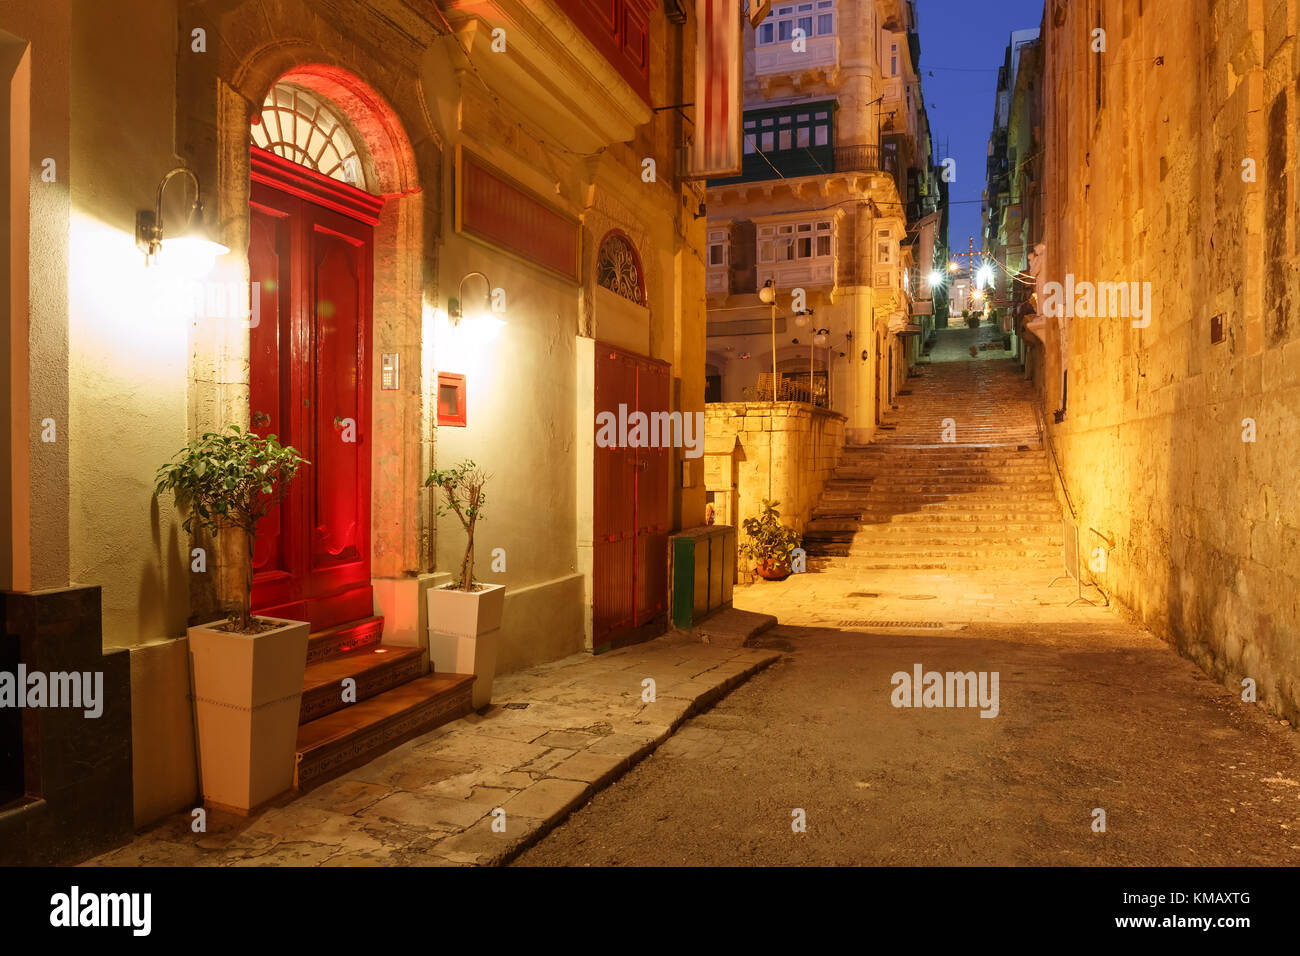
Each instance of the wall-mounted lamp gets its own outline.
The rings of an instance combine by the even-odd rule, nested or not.
[[[813,344],[818,347],[823,347],[827,344],[830,331],[829,329],[818,329],[813,338]]]
[[[794,322],[797,328],[805,328],[808,324],[808,317],[814,315],[814,310],[809,309],[795,314]]]
[[[776,294],[773,280],[770,277],[759,290],[758,295],[760,300],[763,304],[770,305],[775,302]]]
[[[464,282],[472,277],[477,276],[483,279],[486,287],[484,302],[487,310],[491,309],[492,286],[487,276],[483,272],[473,271],[463,276],[458,285],[458,293],[457,297],[449,300],[448,307],[448,316],[454,328],[464,317],[464,311],[462,307],[463,291]]]
[[[706,204],[702,202],[698,204],[698,208],[694,216],[696,220],[707,217],[707,213]]]
[[[146,255],[146,265],[156,261],[160,251],[165,252],[167,260],[175,263],[188,274],[201,275],[211,270],[216,257],[228,253],[229,248],[215,239],[204,221],[201,187],[197,175],[187,167],[179,166],[167,171],[158,185],[154,210],[138,210],[136,225],[136,245]],[[186,175],[194,183],[195,197],[188,219],[178,234],[165,239],[162,212],[163,191],[168,182],[177,175]]]

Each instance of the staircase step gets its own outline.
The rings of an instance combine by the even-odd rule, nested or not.
[[[383,616],[372,616],[363,618],[340,625],[312,633],[309,637],[307,664],[310,665],[336,655],[346,653],[360,647],[379,644],[382,638]]]
[[[1059,556],[1053,560],[1025,559],[1021,560],[960,558],[930,559],[923,561],[910,561],[866,559],[855,557],[830,556],[818,558],[815,565],[810,558],[810,568],[833,568],[856,571],[901,571],[905,570],[928,571],[986,571],[995,570],[1008,573],[1029,571],[1038,572],[1050,572],[1061,567]]]
[[[1061,562],[1061,516],[1052,464],[1038,434],[1034,387],[1023,378],[1013,358],[925,365],[920,374],[910,378],[871,444],[845,448],[804,531],[803,542],[811,567],[840,567],[870,570],[988,570],[1051,573]],[[942,442],[945,425],[955,425],[960,444]]]
[[[300,712],[300,725],[328,714],[351,706],[423,675],[426,669],[426,652],[424,648],[377,644],[364,644],[308,665],[304,680],[304,688]],[[343,701],[342,681],[347,678],[355,679],[355,701],[350,704]]]
[[[991,520],[1016,520],[1017,516],[1031,515],[1036,518],[1059,520],[1059,507],[1054,498],[1034,501],[1010,501],[1001,498],[981,499],[965,497],[936,500],[891,502],[882,499],[854,504],[854,510],[863,515],[863,521],[883,516],[886,521],[891,516],[901,516],[909,514],[945,514],[949,515],[966,514]],[[827,502],[826,505],[842,509],[843,505],[837,502]]]
[[[923,534],[903,536],[890,536],[849,532],[828,536],[805,535],[802,546],[809,553],[816,549],[833,546],[840,547],[851,547],[858,551],[879,551],[899,549],[921,550],[955,548],[975,548],[983,545],[992,546],[996,549],[1003,547],[1051,549],[1060,546],[1059,536],[1054,537],[1048,534],[1030,535],[1009,535],[991,536],[985,535],[947,536],[932,534]]]
[[[1012,495],[1002,491],[951,493],[927,491],[913,491],[893,493],[881,492],[867,496],[844,494],[827,491],[823,499],[824,504],[831,506],[853,503],[862,507],[893,508],[903,511],[931,505],[950,504],[954,506],[964,506],[978,504],[1027,506],[1033,504],[1056,504],[1055,494],[1048,492],[1025,492]]]
[[[298,732],[295,788],[307,790],[370,760],[412,737],[470,713],[474,675],[433,673],[407,682],[370,698],[301,725]]]
[[[983,518],[962,521],[960,515],[937,513],[911,513],[896,515],[884,520],[868,520],[856,512],[850,515],[817,517],[810,521],[804,532],[805,538],[823,533],[902,531],[911,533],[924,528],[943,535],[995,535],[1004,533],[1039,534],[1059,534],[1060,528],[1059,522],[1047,520],[1035,520],[1029,515],[1019,515],[1002,521]]]

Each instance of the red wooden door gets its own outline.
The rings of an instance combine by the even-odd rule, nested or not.
[[[250,425],[257,434],[274,434],[300,451],[310,462],[295,478],[284,501],[260,524],[254,550],[253,604],[257,612],[310,622],[314,631],[371,615],[373,607],[370,584],[370,306],[372,299],[372,227],[270,183],[254,181],[250,196],[250,278],[260,299],[259,321],[250,331]]]
[[[670,488],[672,449],[665,444],[637,449],[638,458],[635,502],[636,524],[636,543],[634,547],[636,592],[635,625],[641,626],[666,613],[667,595],[667,542],[671,513]],[[670,411],[670,373],[667,364],[642,360],[637,371],[637,407],[653,423],[652,413]]]
[[[636,450],[625,447],[601,447],[599,443],[595,447],[594,480],[594,520],[593,621],[594,643],[598,646],[631,629],[635,615],[634,547],[637,527],[635,490]],[[596,344],[595,405],[598,414],[607,411],[617,416],[621,405],[630,410],[636,407],[637,364],[634,355]]]
[[[601,647],[665,615],[667,599],[667,540],[670,518],[670,477],[671,447],[601,447],[598,442],[595,448],[593,496],[594,500],[593,622],[594,645]],[[595,403],[597,414],[608,411],[617,417],[639,411],[649,414],[669,411],[669,367],[663,363],[605,345],[596,344]]]

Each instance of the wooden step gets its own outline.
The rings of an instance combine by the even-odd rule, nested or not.
[[[379,644],[382,638],[383,620],[382,616],[370,616],[312,633],[309,637],[307,661],[309,666],[333,656],[351,651],[359,647]]]
[[[371,760],[404,741],[471,712],[473,675],[432,673],[302,725],[298,731],[295,787],[304,791]]]
[[[363,644],[343,653],[309,664],[306,670],[300,713],[301,725],[384,692],[424,674],[426,654],[423,648],[377,644]],[[355,700],[351,703],[344,703],[342,683],[347,677],[355,680]]]

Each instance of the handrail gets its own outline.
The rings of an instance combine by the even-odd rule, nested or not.
[[[1032,401],[1040,442],[1048,448],[1060,488],[1072,519],[1077,521],[1077,512],[1065,482],[1054,444],[1046,428],[1046,416],[1041,401]]]

